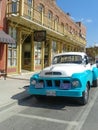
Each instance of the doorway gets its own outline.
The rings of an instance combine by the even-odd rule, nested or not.
[[[29,35],[24,41],[22,47],[22,72],[29,71],[31,71],[31,36]]]

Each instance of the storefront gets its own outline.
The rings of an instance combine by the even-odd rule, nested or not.
[[[29,31],[26,33],[25,34],[23,30],[18,30],[20,29],[16,28],[9,26],[9,33],[17,42],[14,44],[8,44],[8,73],[10,74],[21,73],[33,71],[39,71],[45,67],[49,66],[54,55],[57,53],[63,52],[67,50],[67,47],[66,50],[62,49],[63,45],[63,43],[59,42],[59,40],[55,38],[51,37],[51,36],[46,34],[46,36],[45,40],[41,41],[35,41],[34,38],[34,32],[29,33]]]
[[[39,71],[45,67],[49,66],[54,55],[57,53],[65,52],[70,51],[84,51],[85,46],[86,44],[86,40],[80,36],[80,32],[81,34],[85,34],[85,29],[82,29],[78,23],[78,25],[71,20],[67,14],[62,13],[62,15],[61,16],[61,12],[54,2],[50,0],[47,1],[49,2],[43,1],[38,1],[34,0],[28,1],[29,0],[23,1],[25,0],[13,1],[9,0],[7,6],[7,15],[9,35],[15,39],[17,43],[13,44],[9,44],[8,47],[8,64],[7,69],[9,74],[13,74],[16,73],[20,74],[24,72],[32,72]],[[35,33],[36,32],[40,32],[42,31],[46,33],[44,39],[41,33],[37,33],[37,38],[36,40]],[[56,10],[51,11],[51,7],[52,7],[54,6]],[[49,4],[48,5],[48,6],[45,5]],[[64,18],[61,17],[65,16],[64,17]]]
[[[8,60],[8,54],[7,56],[8,52],[8,47],[9,45],[8,44],[14,45],[15,44],[15,40],[9,35],[2,30],[0,30],[0,70],[5,70],[7,74],[7,67],[8,63],[7,58]]]

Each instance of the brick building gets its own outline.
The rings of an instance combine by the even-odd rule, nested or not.
[[[54,0],[7,0],[8,4],[7,5],[7,10],[6,15],[8,26],[8,31],[11,36],[16,40],[16,44],[9,44],[8,47],[8,61],[7,70],[9,74],[17,73],[21,73],[25,70],[32,71],[38,71],[51,64],[51,60],[54,54],[57,53],[69,51],[83,51],[85,50],[86,42],[86,29],[84,25],[80,22],[74,22],[71,18],[69,14],[70,13],[65,13],[56,5],[56,1]]]
[[[7,49],[8,49],[7,45],[8,43],[12,43],[13,42],[14,43],[15,42],[14,39],[11,38],[10,35],[9,35],[6,33],[5,33],[7,30],[7,26],[5,25],[7,25],[6,21],[7,23],[6,18],[6,0],[0,0],[0,70],[8,71],[7,70]]]
[[[95,45],[91,47],[87,47],[86,50],[87,55],[92,58],[93,61],[95,61],[95,57],[98,56],[98,45]]]

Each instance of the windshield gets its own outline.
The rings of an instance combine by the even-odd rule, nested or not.
[[[72,63],[81,64],[82,62],[82,56],[78,55],[62,55],[58,56],[55,56],[52,63],[53,64],[67,63]]]

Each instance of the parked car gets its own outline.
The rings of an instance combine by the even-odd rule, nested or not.
[[[52,61],[52,62],[51,66],[45,68],[39,73],[32,75],[32,77],[30,79],[30,85],[28,90],[29,94],[35,95],[36,96],[40,95],[41,96],[45,95],[46,96],[56,96],[73,97],[77,98],[82,105],[83,105],[87,104],[89,97],[89,91],[91,87],[92,86],[93,86],[97,87],[98,83],[97,81],[98,75],[98,69],[95,65],[91,65],[89,62],[88,56],[83,52],[66,52],[68,53],[63,53],[55,55]]]

